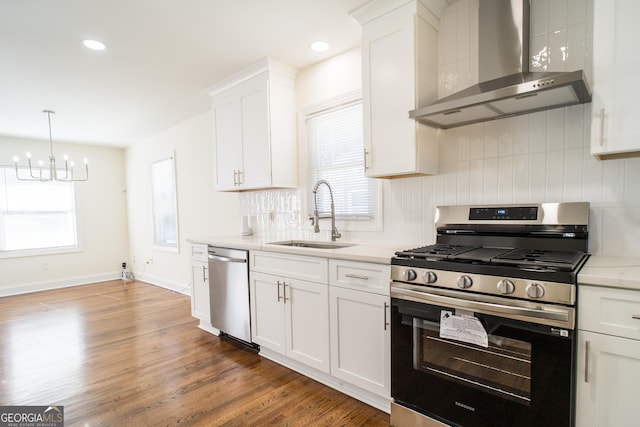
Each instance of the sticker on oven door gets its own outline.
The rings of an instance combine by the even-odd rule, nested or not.
[[[440,338],[446,338],[478,345],[484,347],[488,347],[488,336],[486,331],[479,320],[475,316],[459,315],[454,315],[453,312],[442,310],[440,324]]]

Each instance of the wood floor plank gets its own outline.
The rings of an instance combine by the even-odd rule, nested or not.
[[[197,328],[197,321],[190,316],[190,300],[186,296],[140,282],[115,281],[0,298],[0,405],[64,405],[66,426],[112,426],[116,425],[157,426],[388,426],[390,421],[387,414],[268,360],[233,342],[213,336]]]

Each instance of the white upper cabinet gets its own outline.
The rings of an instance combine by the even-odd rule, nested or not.
[[[408,175],[430,175],[438,172],[438,131],[410,119],[408,112],[437,98],[437,19],[421,1],[374,0],[350,14],[362,25],[362,53],[364,120],[365,174],[370,177],[390,177]]]
[[[640,14],[640,3],[636,0],[594,0],[593,51],[593,84],[591,143],[591,154],[599,158],[640,153],[640,102],[640,81],[636,76],[640,68],[640,56],[637,52],[638,29],[637,18]]]
[[[213,99],[214,138],[216,159],[215,189],[223,191],[238,191],[268,188],[297,187],[297,168],[295,98],[295,70],[271,59],[266,59],[210,89],[209,93]]]

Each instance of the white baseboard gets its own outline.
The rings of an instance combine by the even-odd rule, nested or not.
[[[23,294],[40,291],[56,289],[75,286],[95,283],[107,281],[116,280],[120,278],[120,271],[115,271],[113,272],[109,272],[83,276],[72,277],[47,281],[35,282],[19,284],[14,286],[4,287],[0,287],[0,297]]]
[[[144,282],[164,288],[170,290],[189,296],[191,296],[191,283],[185,284],[167,280],[160,277],[155,276],[147,274],[140,275],[136,275],[135,279]]]
[[[390,413],[391,401],[390,397],[386,398],[343,381],[328,374],[316,370],[280,354],[261,347],[259,354],[264,357],[277,363],[289,368],[332,388],[363,402],[384,412]]]

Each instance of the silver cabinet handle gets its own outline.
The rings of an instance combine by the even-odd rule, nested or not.
[[[632,315],[632,319],[640,320],[640,315]]]
[[[283,281],[283,299],[285,304],[290,298],[287,298],[286,295],[286,286],[287,288],[286,282]]]
[[[205,282],[209,279],[206,276],[206,268],[208,267],[202,266],[203,274],[203,281],[205,281]]]
[[[587,383],[589,382],[589,378],[588,374],[589,370],[589,360],[590,346],[590,342],[588,339],[585,343],[585,365],[584,378],[584,382]]]
[[[193,254],[201,255],[205,253],[202,251],[193,251]]]
[[[238,170],[234,170],[233,173],[234,173],[234,177],[233,182],[234,186],[238,185],[238,177],[237,179],[238,174]]]
[[[240,258],[228,257],[217,255],[216,255],[209,253],[208,255],[208,259],[213,260],[215,260],[225,262],[246,263],[247,263],[247,259]]]
[[[279,280],[277,282],[277,302],[281,302],[280,301],[282,298],[280,294],[280,286],[281,284]]]
[[[364,169],[365,171],[369,169],[369,167],[367,163],[367,157],[369,153],[368,152],[365,147],[364,149],[363,147],[364,153]]]
[[[238,181],[238,185],[242,185],[243,183],[243,174],[242,170],[238,170],[237,173]]]
[[[349,274],[345,274],[345,277],[359,279],[363,280],[367,280],[370,278],[367,276],[363,275]]]
[[[599,145],[602,146],[604,145],[604,139],[605,135],[604,131],[605,119],[605,108],[601,108],[600,111],[600,138]]]
[[[390,324],[387,317],[387,309],[389,308],[389,304],[386,303],[388,302],[384,302],[383,308],[384,310],[384,330],[386,331],[388,326],[390,325]]]

